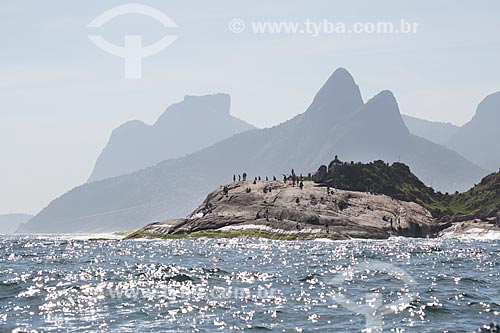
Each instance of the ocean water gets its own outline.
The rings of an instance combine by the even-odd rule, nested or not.
[[[87,240],[85,236],[0,236],[0,332],[227,332],[231,331],[278,332],[498,332],[495,322],[500,322],[500,247],[497,240],[409,239],[396,238],[384,241],[277,241],[258,239],[222,239],[129,241],[109,240]]]

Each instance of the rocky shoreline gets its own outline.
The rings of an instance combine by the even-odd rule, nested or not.
[[[226,186],[221,186],[207,196],[204,202],[190,214],[186,218],[152,223],[129,235],[127,239],[142,238],[174,238],[207,236],[218,237],[252,236],[285,239],[302,239],[325,238],[338,240],[349,239],[386,239],[392,236],[417,237],[437,237],[447,228],[451,226],[450,221],[435,220],[427,209],[416,203],[397,200],[385,195],[334,189],[309,181],[304,181],[302,189],[289,182],[279,181],[239,181]]]

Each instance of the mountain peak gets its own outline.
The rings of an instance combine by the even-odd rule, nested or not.
[[[185,106],[186,111],[200,111],[208,110],[217,113],[230,114],[230,106],[231,100],[230,95],[223,93],[216,93],[214,94],[202,95],[198,96],[192,95],[186,95],[182,102],[172,105],[175,106],[181,105]]]
[[[398,108],[398,105],[394,95],[390,90],[382,90],[369,101],[368,103],[385,103],[385,106],[389,106],[393,107]]]
[[[230,95],[219,93],[218,94],[199,96],[185,96],[183,101],[170,106],[158,119],[152,127],[140,121],[129,121],[114,131],[107,145],[99,156],[89,180],[94,181],[130,173],[156,164],[167,159],[180,157],[194,152],[237,134],[254,128],[253,126],[235,117],[230,114]]]
[[[184,99],[180,102],[170,105],[158,119],[155,124],[155,126],[160,127],[171,122],[174,119],[179,119],[180,121],[184,121],[187,119],[180,119],[188,115],[192,117],[211,117],[216,116],[222,118],[230,118],[231,116],[230,112],[231,100],[230,95],[223,93],[214,93],[216,94],[198,95],[185,95]]]
[[[362,106],[363,102],[360,91],[351,74],[345,68],[337,68],[325,83],[315,96],[313,102],[310,107],[310,109],[321,110],[314,112],[319,112],[333,114],[337,116],[343,116],[351,114]]]
[[[500,117],[500,92],[496,92],[491,94],[487,96],[482,100],[478,106],[477,110],[476,115],[481,117],[484,116],[489,116],[498,115],[499,119]]]
[[[370,123],[372,127],[380,129],[384,128],[400,135],[405,135],[410,133],[403,121],[398,104],[392,92],[388,90],[383,90],[369,100],[361,111],[364,116],[363,117]]]

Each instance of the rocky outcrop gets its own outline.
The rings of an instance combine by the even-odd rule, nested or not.
[[[451,238],[474,239],[500,239],[500,225],[475,219],[476,220],[469,220],[460,222],[452,223],[451,226],[443,230],[438,235],[443,238]]]
[[[321,165],[318,170],[313,176],[313,181],[317,183],[324,183],[326,180],[328,175],[327,171],[327,167],[325,165]]]
[[[500,209],[493,209],[488,211],[480,211],[473,214],[459,214],[452,216],[448,216],[441,218],[437,223],[442,226],[439,235],[440,237],[449,238],[473,238],[496,239],[500,239]]]
[[[194,235],[208,231],[222,233],[240,231],[244,234],[250,230],[258,231],[272,235],[292,236],[298,238],[324,237],[335,239],[365,238],[376,239],[384,239],[391,236],[426,237],[435,236],[441,228],[426,209],[416,203],[399,201],[384,195],[377,195],[359,192],[336,190],[327,188],[309,181],[304,183],[303,189],[281,181],[259,181],[254,184],[250,182],[236,182],[218,189],[209,194],[202,204],[184,219],[173,220],[149,224],[128,238],[135,238],[153,236],[168,236]]]

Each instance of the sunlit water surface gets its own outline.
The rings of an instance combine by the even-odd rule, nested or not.
[[[0,236],[0,332],[48,331],[95,332],[208,332],[220,331],[339,332],[381,331],[388,332],[483,332],[496,331],[494,322],[500,322],[500,247],[496,241],[391,239],[386,241],[276,241],[256,239],[215,239],[146,241],[88,240],[84,237],[64,236]]]

